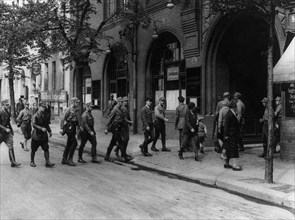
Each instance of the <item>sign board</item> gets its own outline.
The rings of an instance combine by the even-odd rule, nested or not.
[[[172,67],[168,67],[167,70],[167,81],[178,80],[179,78],[179,68],[178,66],[174,67],[176,66]]]
[[[41,64],[39,63],[33,63],[32,66],[32,74],[36,76],[40,74],[41,72]]]
[[[295,82],[293,83],[285,83],[284,89],[285,91],[285,111],[286,117],[295,117]]]

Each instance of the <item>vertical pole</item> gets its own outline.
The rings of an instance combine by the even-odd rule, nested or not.
[[[133,133],[136,134],[137,132],[137,39],[138,25],[139,24],[135,23],[133,29],[133,55],[132,53],[133,59]]]
[[[269,17],[269,35],[268,56],[268,72],[267,93],[268,101],[267,105],[268,111],[268,129],[267,150],[265,166],[265,181],[268,183],[273,183],[273,154],[274,136],[273,115],[272,101],[273,99],[273,57],[274,35],[274,29],[275,13],[275,9],[274,0],[271,0],[270,12]]]

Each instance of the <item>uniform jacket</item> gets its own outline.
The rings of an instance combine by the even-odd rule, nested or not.
[[[164,122],[165,114],[165,108],[159,104],[155,107],[155,114],[156,120],[159,120],[160,122]]]
[[[195,131],[195,133],[196,135],[198,131],[197,124],[197,116],[188,109],[187,108],[185,115],[185,125],[184,125],[182,133],[185,134],[194,134],[192,133],[191,132],[192,127]]]
[[[229,107],[225,106],[221,108],[219,112],[218,121],[218,131],[220,131],[222,126],[224,127],[225,123],[225,117],[229,110]]]
[[[21,123],[25,123],[26,124],[31,123],[32,115],[32,114],[31,110],[24,108],[26,109],[21,110],[21,111],[18,117],[17,118],[17,122],[21,124]]]
[[[240,123],[244,124],[244,120],[243,116],[245,111],[245,105],[239,98],[237,101],[237,116]]]
[[[25,107],[24,103],[23,102],[19,102],[16,104],[16,108],[17,116],[20,112],[20,111],[24,109]]]
[[[82,124],[83,130],[89,133],[94,132],[95,134],[94,127],[94,119],[92,113],[86,110],[82,115]]]
[[[63,129],[65,121],[67,123],[71,123],[77,125],[79,125],[80,128],[82,126],[81,119],[79,114],[79,110],[78,108],[74,108],[70,106],[70,107],[67,108],[64,113],[63,117],[61,119],[60,125],[60,129]]]
[[[33,131],[32,134],[32,139],[36,140],[37,141],[46,141],[48,140],[48,136],[47,132],[43,132],[42,129],[42,128],[46,128],[49,133],[51,133],[51,130],[48,123],[48,120],[47,120],[45,115],[44,112],[43,112],[39,110],[33,117],[32,120]]]
[[[230,109],[226,115],[225,118],[224,136],[224,137],[235,138],[239,136],[239,130],[240,132],[239,126],[239,122],[237,117],[234,112]]]
[[[7,134],[5,130],[7,128],[9,128],[10,129],[12,134],[13,134],[13,132],[10,121],[11,113],[9,113],[3,106],[0,111],[0,135],[2,135]]]
[[[176,115],[175,128],[179,130],[182,130],[184,126],[185,122],[185,115],[187,107],[184,103],[180,103],[180,104],[176,109]]]
[[[142,129],[144,130],[153,123],[153,119],[152,116],[153,112],[152,112],[151,108],[145,105],[141,110],[141,118],[143,126]]]
[[[111,112],[106,124],[106,129],[111,130],[112,130],[114,124],[115,125],[119,127],[121,127],[123,126],[124,118],[124,113],[119,105],[116,105]]]

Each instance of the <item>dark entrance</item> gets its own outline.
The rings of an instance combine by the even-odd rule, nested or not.
[[[243,95],[242,99],[246,106],[245,119],[246,117],[245,134],[245,140],[257,141],[261,138],[261,126],[257,120],[262,116],[264,108],[261,104],[262,98],[267,96],[267,60],[268,38],[269,30],[268,23],[260,17],[248,16],[242,16],[235,18],[222,37],[218,46],[216,60],[216,79],[217,95],[221,95],[224,91],[228,91],[232,94],[237,91]],[[278,61],[279,55],[279,50],[277,40],[275,40],[274,57],[274,64]]]

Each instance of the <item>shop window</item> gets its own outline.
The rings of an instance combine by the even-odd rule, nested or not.
[[[191,69],[187,69],[187,77],[186,75],[187,81],[186,93],[187,99],[187,103],[192,102],[194,102],[196,105],[196,110],[199,114],[201,111],[201,68],[193,68]]]
[[[92,104],[94,105],[94,109],[101,109],[101,80],[95,80],[93,81],[92,82]]]

